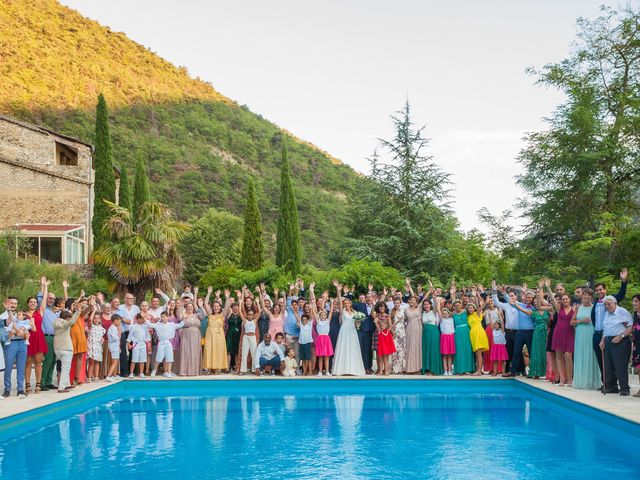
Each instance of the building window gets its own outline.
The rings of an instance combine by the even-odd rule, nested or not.
[[[19,228],[22,236],[27,239],[29,247],[25,252],[21,253],[16,250],[16,255],[22,255],[36,258],[39,262],[71,264],[83,264],[87,261],[86,257],[87,253],[85,234],[86,230],[84,226],[72,225],[42,225],[20,225]]]
[[[78,166],[78,154],[77,150],[67,145],[57,142],[55,143],[56,151],[56,164],[63,166]]]

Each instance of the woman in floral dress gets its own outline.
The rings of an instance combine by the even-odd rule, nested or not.
[[[392,370],[394,374],[403,374],[406,370],[406,335],[404,311],[400,299],[394,299],[394,306],[390,314],[390,318],[393,320],[394,336],[396,351],[392,356]]]

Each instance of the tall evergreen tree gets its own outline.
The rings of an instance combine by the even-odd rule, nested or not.
[[[98,98],[96,109],[96,115],[94,147],[93,158],[95,171],[94,188],[94,207],[92,224],[94,248],[99,247],[104,237],[102,231],[104,226],[110,215],[109,209],[104,201],[115,202],[116,190],[115,176],[113,169],[113,156],[112,145],[110,136],[107,105],[104,97],[101,93]]]
[[[147,174],[143,158],[141,154],[138,154],[135,172],[134,186],[132,210],[132,216],[135,226],[138,222],[138,217],[141,206],[150,200],[150,195]]]
[[[259,211],[255,187],[253,179],[249,179],[247,199],[244,215],[244,228],[241,263],[241,268],[248,270],[257,270],[261,268],[264,260],[264,248],[262,234],[261,216]]]
[[[301,250],[300,228],[294,190],[291,178],[291,170],[286,147],[283,143],[282,150],[281,179],[280,191],[279,212],[277,231],[276,256],[276,264],[281,267],[287,272],[296,275],[300,272],[302,267]]]
[[[128,210],[131,211],[132,204],[131,191],[131,187],[126,168],[122,167],[120,173],[120,183],[118,201],[119,206]]]

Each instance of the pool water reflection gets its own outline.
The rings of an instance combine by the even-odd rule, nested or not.
[[[176,396],[180,391],[176,381],[175,393],[158,396],[147,394],[110,400],[60,421],[44,425],[19,438],[7,440],[0,448],[0,476],[4,478],[72,478],[103,479],[127,476],[174,478],[339,478],[512,478],[545,479],[562,477],[601,478],[609,474],[628,476],[639,471],[632,450],[639,440],[633,433],[593,428],[588,419],[580,421],[516,391],[504,393],[385,393],[386,386],[377,393],[342,392],[336,395],[305,393],[304,388],[282,388],[279,393]],[[630,448],[612,447],[613,442]]]

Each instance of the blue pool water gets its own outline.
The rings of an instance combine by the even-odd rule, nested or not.
[[[630,478],[640,473],[640,463],[636,454],[640,439],[639,426],[510,381],[500,382],[430,381],[322,380],[309,382],[292,381],[176,382],[124,382],[79,399],[71,399],[61,405],[0,421],[0,477],[10,479],[33,478],[43,479],[64,478],[98,479],[145,478],[151,479],[198,478],[322,479],[327,478],[525,478],[529,479],[574,478]]]

